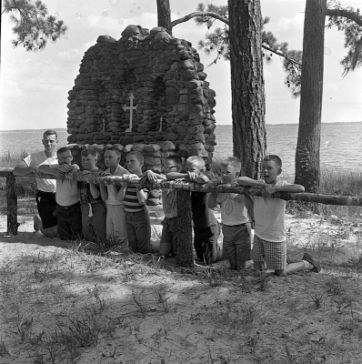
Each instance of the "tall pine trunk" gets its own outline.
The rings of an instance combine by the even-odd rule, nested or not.
[[[323,87],[324,49],[324,38],[325,20],[326,0],[306,0],[306,7],[304,25],[303,52],[302,63],[301,86],[300,112],[295,164],[296,171],[295,176],[295,183],[302,184],[308,192],[317,192],[319,187],[320,179],[320,144],[321,122]]]
[[[238,0],[228,0],[229,22],[230,56],[231,78],[232,102],[233,146],[234,155],[241,159],[243,172],[248,176],[254,178],[259,176],[266,147],[265,112],[265,96],[263,72],[261,29],[262,19],[259,0],[242,1]]]
[[[172,35],[171,18],[170,11],[170,7],[169,0],[157,0],[157,6],[158,22],[158,26],[166,28],[167,32]]]

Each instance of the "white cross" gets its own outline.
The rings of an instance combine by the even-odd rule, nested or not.
[[[130,110],[130,114],[129,127],[124,131],[127,132],[132,132],[132,128],[133,124],[132,125],[133,119],[133,110],[135,110],[137,109],[137,105],[133,106],[134,96],[132,92],[131,92],[129,96],[130,104],[130,106],[123,105],[122,109],[126,112],[128,110]]]
[[[162,128],[163,118],[161,115],[160,119],[160,123],[159,132],[162,132]]]

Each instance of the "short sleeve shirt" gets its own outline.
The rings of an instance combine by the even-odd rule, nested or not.
[[[112,185],[106,185],[107,189],[108,197],[106,203],[106,204],[111,205],[122,205],[122,202],[118,199],[117,198],[117,190],[116,186]],[[112,174],[115,176],[121,176],[129,174],[128,170],[119,165],[118,165],[114,173]],[[107,169],[106,172],[110,172],[110,169]]]
[[[37,168],[41,165],[53,165],[58,164],[58,160],[56,156],[52,157],[47,157],[44,151],[32,153],[27,156],[23,160],[28,167],[33,167]],[[56,193],[56,179],[51,179],[35,177],[38,191]]]
[[[264,240],[271,242],[282,242],[286,240],[285,229],[285,213],[286,201],[278,198],[265,198],[261,196],[254,196],[254,207],[255,229],[255,235]],[[277,181],[276,186],[285,186],[290,184],[285,181]]]

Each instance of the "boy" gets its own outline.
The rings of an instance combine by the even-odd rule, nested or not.
[[[127,237],[125,216],[123,204],[122,204],[121,200],[123,192],[121,188],[111,184],[106,186],[102,184],[100,184],[101,199],[106,203],[106,233],[107,239],[115,241],[118,244],[123,248],[127,249]],[[121,150],[116,146],[111,146],[106,149],[104,153],[104,163],[107,169],[106,168],[105,174],[117,176],[121,176],[130,174],[127,170],[119,165],[121,158]]]
[[[106,210],[103,202],[100,196],[100,187],[92,183],[80,182],[80,197],[82,217],[82,230],[84,239],[95,242],[104,242],[106,238]],[[97,162],[99,154],[96,148],[90,148],[83,150],[81,154],[81,159],[83,170],[81,173],[86,174],[93,172],[98,171]]]
[[[148,197],[148,190],[140,188],[134,185],[129,185],[123,189],[124,194],[123,197],[123,202],[126,219],[126,224],[129,247],[132,252],[138,252],[144,254],[151,252],[151,246],[150,242],[151,236],[151,226],[148,211],[145,205]],[[144,156],[138,151],[131,151],[126,156],[126,166],[129,172],[138,177],[142,177],[142,167],[144,163]]]
[[[230,265],[230,269],[236,270],[245,269],[246,261],[250,260],[251,243],[250,234],[251,229],[249,215],[252,215],[250,198],[246,196],[235,193],[211,193],[209,204],[220,204],[221,208],[221,214],[223,238],[223,257],[229,261]],[[239,173],[241,169],[241,162],[235,158],[230,158],[220,163],[220,171],[222,178],[222,183],[227,184],[232,184]]]
[[[57,151],[58,165],[42,165],[39,167],[39,171],[44,173],[51,174],[57,178],[56,189],[56,198],[57,206],[56,213],[57,217],[58,233],[61,240],[71,240],[80,239],[82,234],[82,229],[80,203],[79,190],[77,181],[68,179],[64,179],[64,175],[70,172],[77,171],[79,170],[79,166],[75,164],[73,166],[71,163],[73,159],[71,151],[68,147],[62,147]]]
[[[191,205],[194,230],[194,246],[198,260],[203,263],[208,265],[220,258],[221,252],[218,246],[217,241],[220,231],[218,223],[213,213],[208,206],[208,194],[204,192],[193,191],[191,194]],[[190,156],[186,161],[186,166],[187,172],[185,173],[171,172],[167,174],[167,179],[171,179],[184,178],[192,182],[203,184],[209,182],[209,178],[205,175],[205,163],[204,159],[198,156]]]
[[[277,179],[281,172],[282,162],[280,158],[276,155],[269,155],[264,158],[262,172],[264,180],[255,180],[248,177],[240,177],[236,180],[240,185],[253,187],[262,190],[264,196],[254,196],[255,235],[252,255],[255,269],[261,273],[265,262],[268,269],[275,270],[275,274],[279,276],[293,273],[303,270],[311,270],[318,273],[321,269],[319,263],[315,261],[309,254],[305,253],[301,262],[287,264],[287,251],[284,221],[286,201],[276,198],[270,197],[276,192],[287,192],[296,193],[304,191],[304,187],[300,185],[286,183],[288,182]]]
[[[160,255],[165,258],[177,256],[178,238],[177,230],[178,232],[177,217],[177,191],[170,189],[171,190],[163,189],[162,192],[162,204],[165,217],[162,223],[163,227],[160,242]],[[166,181],[166,174],[173,172],[180,173],[182,162],[179,157],[169,157],[163,161],[163,174],[157,174],[149,170],[144,173],[150,182]]]

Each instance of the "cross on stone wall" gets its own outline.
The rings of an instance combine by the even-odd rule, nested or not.
[[[130,106],[123,105],[122,109],[126,112],[128,110],[130,111],[129,126],[125,131],[126,132],[132,132],[133,122],[133,110],[135,110],[137,109],[137,105],[133,105],[134,97],[133,93],[131,92],[129,96],[130,104]]]

